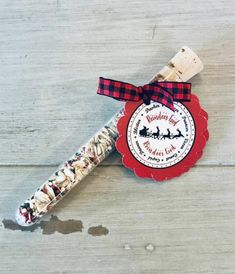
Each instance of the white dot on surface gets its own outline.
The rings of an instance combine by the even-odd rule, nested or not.
[[[131,248],[131,246],[127,243],[126,242],[123,246],[124,250],[130,250]]]
[[[149,243],[149,244],[146,245],[145,248],[147,251],[152,252],[155,250],[155,246],[154,245]]]

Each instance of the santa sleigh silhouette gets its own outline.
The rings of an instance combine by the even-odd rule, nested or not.
[[[184,136],[181,131],[177,128],[177,133],[175,134],[171,133],[171,132],[168,127],[167,132],[166,134],[160,132],[160,130],[158,126],[156,127],[157,131],[155,132],[150,131],[148,130],[150,129],[145,126],[143,126],[143,129],[139,130],[139,136],[142,137],[148,137],[160,140],[171,139],[177,139],[183,137],[185,137]]]

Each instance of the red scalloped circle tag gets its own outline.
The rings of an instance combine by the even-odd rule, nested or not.
[[[117,126],[119,136],[116,142],[116,148],[122,155],[122,161],[124,166],[134,171],[136,175],[142,178],[151,178],[157,181],[162,181],[176,177],[189,170],[197,161],[202,155],[203,150],[209,137],[209,133],[207,128],[208,116],[207,112],[201,108],[198,98],[192,94],[191,101],[182,103],[178,102],[174,102],[175,112],[157,102],[151,101],[150,105],[143,104],[143,101],[135,102],[126,102],[124,114],[119,120]]]

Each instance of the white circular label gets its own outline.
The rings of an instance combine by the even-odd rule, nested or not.
[[[178,102],[174,102],[175,111],[173,111],[159,103],[151,101],[150,105],[141,104],[134,112],[129,121],[127,132],[127,140],[130,151],[137,160],[148,167],[157,168],[164,168],[172,166],[183,160],[190,151],[193,145],[195,137],[195,126],[193,118],[188,109],[182,104]]]

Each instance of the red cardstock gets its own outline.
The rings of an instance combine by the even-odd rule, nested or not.
[[[124,114],[119,120],[117,126],[119,136],[116,142],[116,148],[121,153],[124,166],[134,171],[137,176],[143,178],[151,178],[157,181],[167,180],[178,176],[187,171],[193,166],[202,155],[204,148],[209,137],[209,133],[207,129],[208,115],[206,111],[201,108],[198,98],[192,94],[191,101],[182,103],[178,102],[174,102],[175,111],[171,110],[160,103],[152,101],[150,105],[145,105],[143,101],[133,102],[126,102]]]

